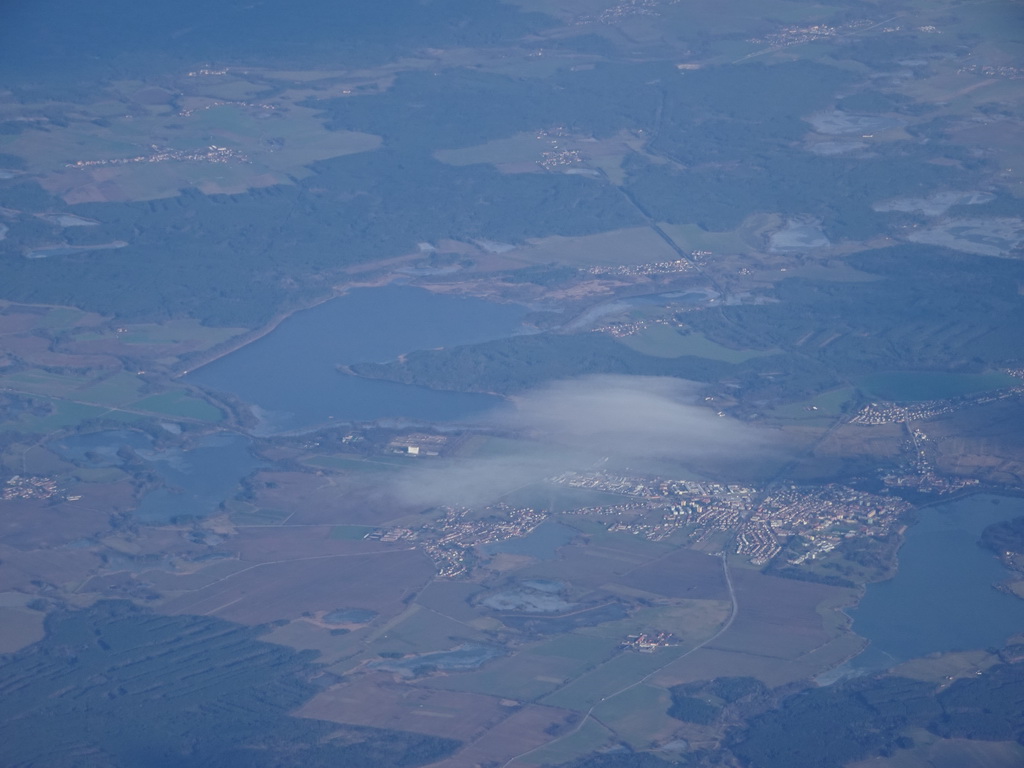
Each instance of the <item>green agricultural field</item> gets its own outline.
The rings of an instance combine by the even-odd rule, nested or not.
[[[857,282],[873,282],[879,280],[878,276],[856,269],[841,261],[831,261],[827,263],[809,263],[786,267],[785,279],[802,278],[806,280],[850,283]]]
[[[551,448],[541,443],[527,440],[485,435],[473,435],[459,445],[457,452],[458,458],[475,458],[482,459],[516,457],[526,454],[535,456],[540,452],[550,452]]]
[[[605,524],[589,520],[585,517],[574,515],[564,515],[558,518],[559,522],[582,531],[588,535],[589,546],[600,548],[637,561],[653,559],[677,547],[664,541],[653,542],[641,537],[619,531],[609,532]],[[625,497],[615,497],[621,502]]]
[[[691,648],[714,634],[728,618],[730,611],[730,602],[714,600],[677,600],[678,605],[641,608],[625,619],[582,628],[577,631],[582,636],[587,636],[604,641],[609,649],[615,649],[627,635],[645,631],[665,631],[673,633],[683,648]],[[607,652],[603,658],[608,658],[611,654]],[[663,650],[672,651],[674,646]]]
[[[93,199],[142,200],[176,196],[182,188],[199,188],[206,192],[241,191],[308,175],[307,165],[319,160],[378,149],[382,140],[376,135],[351,131],[328,131],[317,109],[299,106],[284,95],[252,102],[256,92],[266,88],[234,77],[214,84],[193,79],[184,90],[182,112],[164,104],[147,106],[146,114],[124,115],[123,109],[110,115],[102,101],[84,108],[85,114],[98,118],[93,122],[77,121],[72,125],[51,125],[45,144],[28,135],[0,136],[0,149],[24,158],[32,170],[48,175],[47,187],[76,201]],[[160,135],[159,149],[186,154],[203,153],[212,145],[225,148],[236,154],[227,164],[173,158],[163,162],[129,162],[100,168],[102,175],[94,175],[91,169],[67,172],[64,167],[77,162],[116,161],[153,155],[153,136]],[[140,88],[143,83],[121,82],[112,87],[128,94]],[[247,100],[240,104],[217,103],[224,99]],[[81,105],[60,105],[82,113]]]
[[[43,434],[65,428],[77,426],[85,420],[103,417],[115,418],[109,408],[82,404],[64,400],[52,399],[53,412],[44,416],[31,416],[16,422],[5,422],[0,427],[3,431],[13,431]]]
[[[128,326],[125,332],[117,335],[118,340],[123,344],[144,345],[199,343],[203,346],[213,346],[246,332],[244,328],[206,326],[194,319],[178,319],[158,324],[137,324]]]
[[[321,664],[332,673],[342,675],[349,671],[359,664],[359,654],[365,631],[359,630],[338,633],[304,620],[297,620],[284,625],[275,627],[267,634],[262,636],[263,641],[276,643],[303,651],[313,650],[320,653],[316,663]]]
[[[224,508],[228,511],[232,523],[239,526],[255,526],[280,525],[289,517],[289,513],[279,510],[263,508],[253,504],[235,499],[231,499],[224,503]]]
[[[130,157],[135,154],[133,145],[125,142],[99,139],[94,133],[84,133],[80,135],[75,130],[50,131],[45,142],[41,142],[28,133],[0,137],[0,151],[18,156],[24,159],[29,170],[34,172],[43,173],[84,159],[91,160],[112,160],[119,157]]]
[[[662,324],[654,324],[635,334],[623,337],[619,341],[631,349],[653,357],[670,358],[689,356],[701,357],[731,363],[741,363],[754,358],[768,356],[774,354],[774,350],[738,350],[723,346],[706,338],[702,333],[696,332],[682,333],[673,327]]]
[[[627,690],[597,705],[593,714],[604,724],[615,731],[616,735],[636,748],[642,748],[655,741],[660,734],[672,731],[679,723],[665,714],[671,703],[671,697],[667,689],[641,684]]]
[[[54,613],[47,618],[47,636],[39,643],[0,659],[0,683],[7,690],[0,705],[0,731],[6,763],[15,764],[53,764],[54,755],[98,754],[119,764],[135,764],[139,755],[180,754],[182,744],[192,744],[191,755],[199,764],[251,764],[251,754],[265,755],[274,764],[313,764],[314,758],[338,765],[416,765],[441,759],[453,749],[456,743],[421,736],[365,729],[337,741],[339,726],[288,715],[314,695],[317,689],[307,681],[309,655],[256,639],[260,631],[208,617],[166,617],[141,610],[126,602],[105,601],[83,610]],[[148,722],[144,731],[122,727],[125,722]],[[70,647],[75,648],[75,664],[62,658]],[[416,749],[419,760],[400,753]],[[60,693],[75,690],[74,697]]]
[[[122,406],[139,399],[142,383],[137,375],[122,371],[80,390],[75,394],[75,398],[85,402],[111,406]]]
[[[720,232],[713,232],[705,231],[695,224],[681,224],[659,223],[659,227],[681,248],[686,251],[709,251],[713,253],[742,253],[750,247],[739,232],[730,231]]]
[[[479,631],[463,622],[455,620],[431,610],[413,606],[419,610],[408,611],[405,618],[389,627],[386,633],[375,639],[371,646],[373,654],[393,653],[416,654],[449,650],[467,641],[486,642],[486,638]]]
[[[514,766],[540,766],[563,765],[589,754],[609,744],[614,735],[594,719],[589,718],[577,729],[571,730],[564,736],[513,762]]]
[[[55,330],[72,328],[78,324],[86,315],[86,313],[78,309],[67,307],[56,307],[48,310],[38,321],[37,325],[40,327]]]
[[[182,391],[173,391],[147,397],[132,404],[132,408],[176,418],[184,418],[214,423],[224,420],[223,411],[206,401],[195,397]]]
[[[39,445],[33,445],[22,451],[15,459],[16,463],[21,465],[19,469],[16,465],[15,470],[32,474],[45,475],[52,475],[66,472],[74,468],[73,466],[49,450]]]
[[[84,377],[65,374],[52,373],[37,369],[31,369],[0,377],[0,388],[6,387],[18,392],[55,397],[68,397],[79,387],[88,381]]]
[[[595,666],[611,657],[618,646],[618,640],[613,640],[603,637],[573,633],[568,633],[556,637],[541,644],[530,648],[528,652],[534,655],[564,657],[576,660],[583,666]]]
[[[27,609],[22,602],[27,602],[27,597],[13,593],[7,593],[0,605],[0,654],[7,654],[17,651],[42,639],[45,634],[43,622],[45,614],[41,611]]]
[[[434,680],[431,685],[448,689],[497,695],[524,701],[532,701],[550,693],[587,670],[598,665],[612,656],[618,644],[617,640],[610,642],[606,638],[590,637],[574,633],[566,633],[508,656],[491,661],[479,670]]]
[[[655,653],[645,654],[626,650],[608,662],[574,680],[569,684],[541,700],[543,704],[582,711],[586,711],[604,699],[623,690],[682,656],[686,651],[685,647],[678,646],[658,649]]]
[[[569,237],[557,235],[541,238],[530,238],[527,245],[509,252],[509,256],[536,264],[555,264],[573,266],[596,266],[603,265],[618,266],[673,261],[678,258],[678,254],[650,227],[629,227],[587,235]]]
[[[539,138],[535,132],[523,132],[507,138],[493,140],[480,145],[458,149],[436,150],[433,156],[442,162],[456,166],[463,166],[481,163],[500,164],[539,162],[542,158],[542,152],[550,150],[550,142],[545,141],[544,137]]]
[[[247,101],[266,91],[267,84],[250,82],[242,77],[234,77],[229,75],[224,77],[195,79],[195,84],[191,90],[199,97],[221,100],[243,100]]]
[[[398,457],[379,457],[371,459],[352,455],[321,455],[303,459],[303,463],[314,467],[338,471],[369,472],[367,473],[395,471],[409,465],[410,459]]]
[[[233,513],[230,518],[232,524],[240,527],[251,526],[279,525],[282,521],[276,518],[266,517],[253,513]]]
[[[83,482],[110,484],[131,479],[130,475],[115,467],[108,468],[77,468],[73,471],[73,475]]]
[[[538,656],[526,653],[490,661],[479,670],[432,680],[425,684],[434,687],[499,696],[520,701],[534,701],[553,692],[573,675],[577,665],[570,659]]]
[[[416,602],[424,608],[437,611],[458,620],[471,623],[480,619],[480,614],[469,604],[473,598],[481,589],[478,584],[444,580],[435,580],[425,586],[421,592],[417,595]]]
[[[371,526],[353,525],[339,525],[331,527],[330,538],[334,539],[353,540],[360,540],[364,539],[366,535],[377,529]]]
[[[850,386],[825,392],[809,400],[777,406],[771,409],[769,416],[774,419],[812,424],[832,421],[842,414],[856,399],[856,390]]]

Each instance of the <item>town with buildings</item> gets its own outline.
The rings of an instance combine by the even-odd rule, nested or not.
[[[957,69],[957,73],[982,75],[986,77],[1015,80],[1024,77],[1024,69],[1015,66],[1007,65],[1002,65],[980,64],[973,63]]]
[[[2,500],[7,501],[18,499],[50,499],[63,493],[55,479],[46,477],[27,477],[15,475],[7,480],[2,490]]]
[[[628,635],[621,644],[619,648],[646,653],[653,653],[660,648],[678,645],[678,641],[671,632],[656,631]]]
[[[627,18],[637,16],[658,16],[660,6],[677,4],[681,0],[625,0],[625,1],[606,9],[595,15],[586,15],[578,17],[575,23],[579,25],[594,23],[612,24]]]
[[[741,485],[630,476],[603,471],[562,473],[547,480],[552,484],[622,496],[622,503],[575,508],[563,514],[600,518],[608,531],[640,536],[652,542],[683,534],[690,546],[700,547],[718,533],[733,542],[727,546],[759,567],[773,561],[789,543],[790,563],[796,566],[832,551],[845,540],[856,538],[885,538],[899,528],[901,516],[912,506],[903,499],[869,493],[838,484],[761,491]],[[527,536],[550,515],[534,508],[497,504],[480,509],[444,507],[442,516],[423,529],[395,528],[376,532],[370,536],[388,542],[417,541],[433,559],[441,576],[455,578],[470,572],[476,546]]]
[[[449,439],[445,436],[425,433],[413,433],[396,437],[387,444],[387,452],[412,457],[427,456],[437,456],[447,443]]]
[[[651,322],[644,320],[634,320],[636,321],[616,322],[609,323],[593,328],[591,332],[598,333],[606,333],[615,338],[624,338],[638,333],[651,326]]]
[[[248,163],[250,159],[243,154],[229,148],[211,145],[202,150],[185,151],[162,148],[156,145],[151,145],[152,153],[128,158],[116,158],[104,160],[80,160],[66,165],[66,167],[80,169],[95,167],[127,165],[147,163],[156,163],[189,161],[224,164],[233,161]]]
[[[935,470],[934,461],[935,445],[923,429],[907,424],[908,436],[902,447],[909,460],[895,469],[884,473],[881,478],[888,487],[911,488],[921,493],[942,495],[955,492],[980,483],[977,479],[940,474]]]
[[[817,24],[806,26],[789,26],[759,38],[750,38],[748,42],[767,45],[774,49],[779,49],[825,39],[834,38],[861,30],[871,26],[873,22],[866,20],[860,20],[838,25]]]
[[[590,266],[581,271],[589,274],[599,276],[642,277],[658,275],[677,274],[692,271],[694,267],[690,260],[680,258],[675,260],[635,264],[608,266]],[[699,252],[693,252],[692,256],[708,255],[708,252]]]
[[[432,522],[428,529],[416,531],[406,528],[395,528],[373,533],[371,537],[384,541],[420,540],[424,550],[435,563],[439,576],[453,578],[466,574],[470,568],[472,550],[478,546],[526,536],[545,520],[547,515],[531,508],[519,508],[500,503],[477,510],[466,507],[442,507],[442,518]]]
[[[855,424],[875,425],[911,422],[917,420],[922,420],[953,412],[959,408],[957,404],[947,400],[936,400],[905,405],[889,402],[872,402],[865,406],[849,422]]]
[[[906,405],[882,401],[870,403],[862,408],[849,422],[855,424],[876,425],[908,422],[933,418],[937,416],[952,413],[964,407],[984,404],[1017,397],[1024,393],[1024,384],[1009,387],[962,398],[924,401]],[[1020,379],[1024,374],[1016,369],[1005,371],[1010,375]]]
[[[803,27],[797,26],[786,27],[760,38],[751,38],[748,42],[768,45],[774,48],[781,48],[838,36],[838,27],[821,24]]]
[[[584,156],[580,150],[559,148],[556,145],[552,150],[541,152],[541,161],[538,161],[539,165],[547,170],[553,170],[566,167],[576,166],[582,164],[584,160]]]
[[[845,539],[869,537],[884,538],[897,529],[901,516],[912,507],[902,499],[877,495],[834,484],[824,486],[805,488],[795,487],[773,492],[763,499],[753,512],[739,527],[736,538],[736,553],[747,556],[754,565],[764,565],[776,557],[790,538],[800,536],[802,552],[789,561],[795,566],[833,550]]]
[[[199,112],[222,106],[242,107],[269,112],[274,111],[278,108],[272,104],[246,102],[242,101],[225,101],[221,100],[211,102],[198,107],[180,110],[178,115],[182,117],[189,117]]]

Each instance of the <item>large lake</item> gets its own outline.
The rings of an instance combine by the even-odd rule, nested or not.
[[[864,669],[879,668],[934,652],[999,647],[1014,633],[1024,632],[1024,600],[996,590],[993,585],[1010,576],[994,554],[976,544],[983,529],[993,523],[1024,515],[1024,499],[986,495],[976,495],[922,510],[919,522],[910,528],[899,554],[899,568],[894,579],[869,586],[861,604],[851,612],[854,631],[870,640],[870,647],[852,662],[852,667]]]
[[[188,381],[210,389],[229,393],[252,405],[261,422],[259,433],[268,434],[311,429],[334,420],[338,422],[390,420],[435,422],[465,420],[497,405],[498,398],[480,394],[454,393],[340,374],[336,366],[367,362],[387,362],[412,351],[476,343],[523,333],[522,321],[527,310],[521,306],[498,304],[478,299],[438,294],[406,286],[389,287],[360,289],[289,317],[268,335],[191,373]]]

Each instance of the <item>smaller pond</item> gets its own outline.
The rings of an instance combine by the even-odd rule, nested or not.
[[[207,436],[190,449],[155,449],[151,438],[145,433],[127,430],[108,430],[99,432],[69,436],[48,445],[63,458],[83,467],[124,467],[131,461],[141,461],[166,484],[150,492],[142,498],[135,514],[140,521],[153,524],[167,524],[177,517],[204,517],[216,511],[221,503],[234,496],[242,479],[257,469],[261,464],[249,451],[249,440],[241,436],[226,434]]]
[[[619,602],[610,603],[576,610],[566,614],[536,615],[507,614],[499,616],[503,624],[518,630],[543,635],[552,635],[561,634],[585,627],[590,627],[609,622],[620,621],[629,615],[627,609]]]
[[[127,430],[108,430],[94,433],[72,435],[48,444],[49,448],[65,459],[79,466],[95,468],[124,466],[131,453],[152,448],[152,439],[144,433]]]
[[[215,512],[220,504],[234,495],[241,480],[259,467],[260,463],[248,450],[249,440],[237,435],[216,435],[205,438],[192,450],[144,451],[139,454],[152,464],[167,486],[150,492],[142,500],[135,515],[143,522],[153,524],[167,524],[180,517],[205,517]]]
[[[544,560],[555,559],[558,549],[570,543],[579,532],[566,525],[548,520],[543,523],[525,537],[506,540],[489,544],[484,547],[485,551],[491,554],[501,553],[526,555]]]
[[[524,588],[505,591],[489,596],[480,601],[482,605],[496,611],[541,614],[552,614],[563,613],[575,608],[577,604],[565,600],[560,593],[555,593],[535,590],[527,587],[528,582],[523,584]]]
[[[769,238],[769,249],[774,252],[782,252],[792,250],[805,250],[826,247],[830,246],[830,241],[818,224],[806,223],[790,220],[782,229],[771,234]]]

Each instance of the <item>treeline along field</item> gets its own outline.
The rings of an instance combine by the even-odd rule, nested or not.
[[[48,615],[46,639],[16,654],[0,658],[0,760],[5,764],[105,768],[117,765],[177,766],[185,763],[220,767],[293,765],[367,768],[417,766],[441,759],[457,748],[458,742],[416,734],[365,728],[340,729],[338,725],[291,717],[289,713],[319,690],[311,681],[318,669],[309,663],[312,652],[301,653],[258,640],[259,631],[217,619],[191,616],[166,617],[117,601],[105,601],[85,610],[56,612]]]

